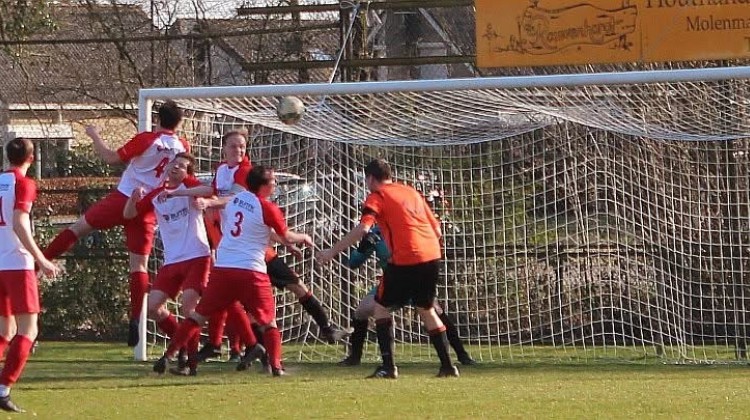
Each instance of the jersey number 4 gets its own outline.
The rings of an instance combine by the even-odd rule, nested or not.
[[[242,226],[241,225],[244,219],[244,215],[243,213],[239,211],[235,213],[235,218],[236,220],[234,224],[235,228],[230,231],[230,233],[233,237],[237,237],[240,236],[242,230]]]
[[[165,169],[169,162],[169,158],[163,158],[159,163],[154,169],[155,173],[155,177],[160,178],[161,178],[163,174],[165,171]]]

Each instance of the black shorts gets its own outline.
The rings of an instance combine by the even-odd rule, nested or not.
[[[440,259],[419,264],[403,266],[388,264],[375,296],[376,302],[385,307],[393,309],[411,305],[420,308],[428,309],[433,307],[437,292],[437,284],[439,277]]]
[[[280,257],[276,256],[267,262],[267,272],[273,286],[279,289],[284,289],[291,284],[296,284],[300,281],[298,276]]]

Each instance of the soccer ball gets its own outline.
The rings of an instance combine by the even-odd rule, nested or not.
[[[292,96],[287,96],[281,98],[276,108],[278,118],[285,124],[295,124],[301,119],[305,111],[305,107],[303,103],[299,98]]]

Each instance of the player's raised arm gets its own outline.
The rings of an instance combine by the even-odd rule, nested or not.
[[[284,243],[290,245],[296,245],[303,244],[312,247],[314,244],[311,237],[307,234],[296,232],[289,230],[287,230],[284,235],[280,236],[284,239]]]
[[[167,198],[176,197],[197,197],[208,198],[213,196],[213,189],[211,186],[203,185],[193,187],[180,190],[173,191],[167,194]]]
[[[277,241],[288,246],[302,244],[309,246],[313,246],[312,238],[306,234],[289,230],[287,226],[282,213],[278,206],[269,201],[265,201],[260,204],[262,204],[263,220],[265,224],[273,229],[269,234],[269,239]],[[273,182],[275,183],[275,178]]]
[[[271,242],[284,245],[290,254],[291,254],[296,258],[301,259],[303,256],[301,249],[296,246],[296,244],[290,243],[283,238],[279,235],[272,229],[270,233],[270,238]]]
[[[357,243],[369,232],[371,227],[375,225],[377,217],[383,206],[382,198],[376,194],[369,194],[363,206],[363,214],[359,224],[349,232],[331,248],[317,253],[316,258],[317,261],[324,264],[329,262],[339,254]]]
[[[108,164],[115,164],[122,163],[122,161],[116,150],[110,149],[106,144],[101,137],[100,132],[98,127],[92,125],[88,125],[85,130],[86,134],[92,139],[94,149],[99,156]]]

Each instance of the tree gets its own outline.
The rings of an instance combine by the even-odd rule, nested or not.
[[[50,6],[47,0],[6,0],[0,3],[0,40],[22,40],[26,39],[41,29],[53,29],[55,24],[50,14]]]

